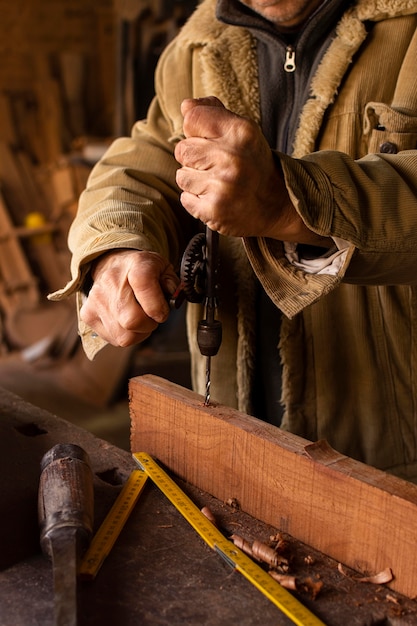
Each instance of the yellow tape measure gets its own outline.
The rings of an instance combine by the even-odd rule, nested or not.
[[[141,493],[148,477],[143,471],[137,469],[132,471],[108,514],[93,539],[80,564],[78,571],[78,576],[84,580],[93,580],[112,548]]]
[[[245,577],[286,615],[293,622],[299,626],[324,626],[323,622],[314,615],[289,592],[285,589],[267,573],[231,542],[225,538],[222,534],[206,517],[178,486],[147,453],[136,453],[132,455],[138,465],[152,480],[177,509],[206,542],[214,550],[225,559],[228,564],[237,570]]]

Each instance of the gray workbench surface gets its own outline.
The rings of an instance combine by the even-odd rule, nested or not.
[[[210,549],[155,486],[149,482],[117,542],[94,581],[78,583],[79,625],[119,624],[123,626],[152,625],[192,625],[223,626],[235,623],[241,626],[288,626],[292,622],[242,576],[231,568]],[[37,495],[40,461],[44,453],[56,443],[70,442],[79,444],[89,453],[95,475],[95,524],[99,525],[110,508],[131,470],[136,467],[131,455],[58,418],[25,402],[7,391],[0,389],[0,461],[1,465],[0,578],[0,626],[49,626],[53,624],[52,565],[40,551],[37,521]],[[329,626],[409,626],[417,624],[417,606],[415,601],[403,597],[382,586],[356,582],[340,573],[335,562],[289,537],[291,572],[300,580],[320,581],[323,587],[315,600],[309,591],[302,591],[296,596]],[[208,505],[223,526],[248,538],[266,540],[276,531],[189,485],[181,485],[199,507]]]

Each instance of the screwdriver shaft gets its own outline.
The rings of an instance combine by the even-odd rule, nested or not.
[[[77,585],[76,581],[77,573],[77,528],[69,529],[65,528],[56,530],[51,545],[53,569],[53,579],[55,603],[54,606],[55,626],[77,626]]]

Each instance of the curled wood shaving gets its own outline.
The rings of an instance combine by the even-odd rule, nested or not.
[[[210,508],[206,506],[205,506],[201,509],[201,513],[215,526],[217,526],[217,522],[215,517]]]
[[[283,544],[288,544],[288,542],[284,537],[282,533],[278,532],[275,534],[270,536],[269,538],[270,542],[276,545],[277,546]]]
[[[288,540],[284,538],[284,537],[281,533],[277,533],[274,535],[270,536],[270,540],[271,544],[273,544],[276,551],[281,554],[289,553],[290,551],[290,544]]]
[[[236,510],[240,510],[240,505],[237,499],[235,498],[228,498],[226,501],[226,505],[227,505]]]
[[[309,593],[313,600],[315,600],[322,589],[323,585],[322,581],[313,580],[312,578],[308,578],[299,583],[299,587],[306,592]]]
[[[251,544],[241,536],[233,534],[230,538],[236,546],[251,557],[263,562],[274,568],[279,568],[282,570],[288,569],[288,560],[277,553],[275,549],[262,542],[256,540]]]
[[[283,587],[287,589],[293,590],[297,590],[296,578],[293,576],[281,574],[274,570],[271,570],[267,573]]]
[[[245,539],[239,535],[234,534],[230,536],[230,539],[237,547],[250,556],[253,556],[252,547],[250,543]]]
[[[301,590],[307,593],[315,600],[322,589],[323,585],[322,581],[316,581],[310,578],[305,579],[301,581],[296,579],[296,577],[287,575],[281,574],[274,570],[269,570],[269,575],[280,584],[287,589],[296,591]]]
[[[387,594],[385,597],[387,598],[385,599],[398,605],[399,605],[399,599],[390,594]]]
[[[288,565],[288,560],[284,557],[278,554],[277,551],[266,544],[257,540],[255,540],[252,545],[252,550],[253,554],[257,559],[266,563],[272,567],[279,567],[283,565],[285,566]]]
[[[361,577],[349,575],[346,571],[340,562],[338,565],[338,571],[345,576],[355,581],[360,582],[370,583],[377,584],[384,584],[389,582],[393,580],[393,575],[392,571],[389,567],[374,575],[370,576]]]

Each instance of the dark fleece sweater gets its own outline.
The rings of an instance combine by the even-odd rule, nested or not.
[[[346,8],[346,3],[339,0],[325,0],[299,29],[291,33],[280,33],[274,25],[238,0],[217,0],[217,18],[226,23],[247,28],[256,39],[259,70],[259,84],[261,108],[261,125],[263,133],[272,149],[290,154],[301,110],[309,95],[310,82],[323,55],[333,38],[337,22]],[[259,285],[257,325],[256,373],[252,404],[255,416],[279,426],[282,417],[281,396],[281,366],[278,346],[279,340],[281,313],[272,303]]]

